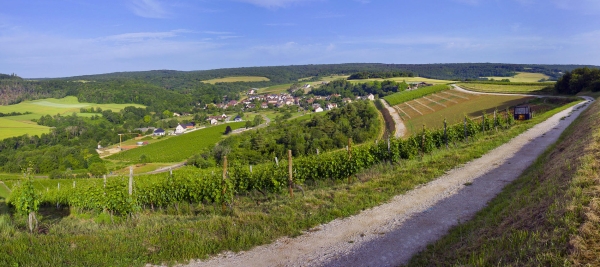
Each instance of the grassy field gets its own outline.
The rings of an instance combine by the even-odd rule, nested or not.
[[[81,107],[99,107],[105,110],[112,110],[117,112],[128,106],[144,107],[145,106],[134,104],[106,104],[80,103],[74,95],[60,99],[50,98],[31,101],[25,101],[18,104],[5,106],[0,106],[0,113],[21,112],[33,112],[31,114],[16,116],[4,117],[0,118],[0,139],[23,135],[23,134],[36,135],[49,132],[49,128],[44,126],[40,126],[30,121],[33,119],[39,119],[41,116],[61,114],[70,115],[75,112],[80,116],[90,116],[99,114],[79,113]]]
[[[175,137],[172,137],[166,140],[138,148],[133,149],[126,151],[107,157],[107,159],[126,161],[136,163],[140,161],[140,156],[145,154],[148,158],[148,162],[161,162],[165,163],[174,162],[181,162],[203,149],[213,146],[224,137],[223,133],[228,125],[234,130],[243,127],[246,122],[237,122],[235,123],[229,123],[198,130]]]
[[[553,84],[541,83],[538,85],[503,85],[480,83],[457,83],[458,86],[469,90],[481,92],[502,93],[513,93],[536,94],[554,94]],[[550,85],[551,89],[547,89]]]
[[[595,101],[562,135],[560,139],[543,154],[515,181],[509,185],[479,213],[473,219],[454,228],[445,237],[429,246],[412,260],[408,266],[600,266],[600,211],[599,199],[600,161],[597,160],[600,153],[600,105]]]
[[[207,83],[213,84],[218,83],[239,82],[256,82],[265,81],[269,81],[271,80],[265,77],[251,76],[236,76],[234,77],[229,77],[214,79],[202,81],[202,82]]]
[[[538,73],[518,72],[516,76],[510,77],[487,77],[485,78],[497,80],[508,79],[512,82],[537,82],[542,79],[549,79],[550,77],[544,74],[540,73]]]
[[[373,79],[355,80],[351,80],[352,83],[363,83],[369,81],[377,81],[390,80],[400,82],[405,81],[408,83],[416,83],[423,82],[433,84],[435,85],[440,84],[447,84],[456,82],[456,81],[432,79],[420,77],[394,77],[396,78],[378,79]]]
[[[489,114],[495,109],[502,111],[507,107],[513,106],[534,99],[530,97],[516,96],[501,96],[479,95],[464,93],[454,90],[449,90],[399,104],[394,107],[406,125],[409,134],[413,134],[422,130],[423,124],[429,129],[437,129],[443,127],[443,122],[445,118],[449,124],[459,123],[465,116],[474,117],[481,116],[484,110]]]
[[[399,164],[381,164],[359,173],[352,184],[342,181],[323,181],[305,184],[306,196],[291,199],[281,194],[269,194],[265,196],[257,192],[237,196],[232,207],[223,213],[220,205],[179,203],[178,207],[170,206],[152,211],[148,208],[141,211],[132,218],[115,217],[113,224],[109,215],[84,213],[80,211],[43,207],[40,218],[43,231],[39,234],[29,234],[24,231],[27,216],[16,216],[12,219],[5,205],[0,205],[0,266],[59,266],[63,265],[82,266],[144,266],[148,263],[172,265],[176,262],[186,262],[194,258],[202,258],[225,251],[239,251],[270,242],[282,236],[298,236],[304,231],[337,218],[349,216],[378,205],[419,185],[434,179],[447,171],[482,155],[556,112],[554,111],[519,124],[507,131],[480,136],[469,144],[458,144],[448,149],[437,150],[423,158],[404,160]]]
[[[384,98],[388,103],[388,104],[392,106],[415,99],[419,98],[446,90],[451,88],[447,85],[435,85],[433,86],[425,87],[414,90],[407,90],[400,92],[395,93],[391,95],[385,96]]]

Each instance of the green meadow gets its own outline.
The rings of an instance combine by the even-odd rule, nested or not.
[[[84,103],[79,102],[77,98],[73,96],[69,96],[61,99],[52,98],[29,101],[25,101],[18,104],[5,106],[0,106],[0,113],[20,112],[21,113],[30,112],[33,114],[5,117],[0,118],[0,139],[28,134],[31,135],[38,135],[49,132],[50,127],[41,126],[31,121],[46,115],[54,115],[58,114],[65,115],[70,115],[75,112],[79,116],[85,116],[87,117],[99,114],[87,113],[79,113],[81,107],[88,107],[100,108],[104,110],[110,110],[117,112],[128,106],[143,107],[143,105],[133,104],[106,104]]]

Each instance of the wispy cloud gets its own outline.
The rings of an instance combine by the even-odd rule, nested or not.
[[[206,34],[217,35],[229,35],[233,34],[232,32],[228,32],[212,31],[204,31],[202,32]]]
[[[269,8],[278,8],[287,7],[293,4],[303,3],[308,2],[315,1],[319,1],[317,0],[235,0],[235,1],[248,3],[262,7]]]
[[[145,41],[151,39],[162,39],[167,38],[176,37],[179,33],[186,32],[185,30],[172,30],[174,31],[162,32],[147,32],[127,33],[115,35],[108,36],[99,38],[98,40],[107,41],[130,42],[138,42]]]
[[[169,13],[164,7],[158,0],[131,0],[129,7],[137,16],[148,18],[165,18],[169,16]]]

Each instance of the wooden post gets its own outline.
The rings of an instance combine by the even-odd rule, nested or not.
[[[222,184],[222,200],[223,198],[222,207],[222,211],[225,211],[226,207],[224,199],[225,199],[226,189],[227,170],[227,158],[228,157],[224,156],[223,161],[223,165]]]
[[[319,149],[317,147],[316,151],[316,154],[319,155]]]
[[[421,151],[422,155],[421,155],[423,158],[425,150],[424,144],[425,146],[425,124],[423,124],[422,133]]]
[[[103,186],[105,189],[107,181],[107,176],[105,175],[103,175]]]
[[[169,167],[169,177],[172,177],[173,173],[172,174],[172,169],[173,168]]]
[[[289,193],[291,198],[294,198],[293,190],[292,185],[293,187],[293,182],[292,159],[292,151],[290,150],[288,150],[288,170],[289,174],[288,181],[288,185]]]
[[[448,149],[448,144],[447,129],[447,121],[448,120],[444,119],[444,134],[446,149]]]
[[[465,142],[468,142],[467,127],[467,119],[465,115],[464,120],[464,130]]]
[[[253,172],[253,168],[251,164],[249,167],[250,171],[251,174]]]
[[[279,166],[278,158],[276,157],[275,156],[275,161],[277,166]]]
[[[77,187],[76,186],[76,181],[73,181],[73,188]]]
[[[130,166],[129,183],[129,188],[128,186],[129,191],[128,192],[130,196],[132,195],[133,191],[133,166]]]
[[[350,161],[352,157],[352,148],[351,146],[352,138],[349,138],[348,141],[348,160]],[[352,175],[348,176],[348,184],[351,184],[352,180],[352,176],[350,176]]]
[[[494,110],[494,126],[496,133],[497,131],[497,110]]]
[[[391,151],[390,142],[390,138],[388,133],[387,138],[387,145],[388,153],[392,152]]]

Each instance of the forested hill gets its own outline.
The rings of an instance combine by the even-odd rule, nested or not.
[[[232,76],[258,76],[270,78],[270,82],[262,82],[265,83],[278,84],[295,82],[302,78],[312,77],[327,76],[334,74],[345,74],[349,75],[361,72],[396,72],[400,71],[410,73],[416,76],[439,79],[452,80],[476,79],[480,77],[493,76],[506,77],[513,76],[515,72],[528,72],[543,73],[557,80],[564,72],[585,66],[579,65],[547,65],[523,64],[475,63],[425,64],[391,64],[369,63],[348,63],[341,64],[303,65],[235,68],[196,71],[184,71],[160,70],[133,72],[121,72],[105,74],[80,76],[65,78],[72,80],[98,80],[120,78],[129,78],[146,81],[167,88],[174,88],[185,87],[186,83]],[[587,66],[593,68],[598,68],[594,66]]]
[[[350,63],[344,64],[303,65],[260,67],[232,68],[201,71],[183,71],[161,70],[134,72],[123,72],[62,78],[33,80],[25,80],[15,75],[0,74],[0,105],[16,104],[22,101],[53,97],[76,96],[81,102],[110,103],[135,103],[145,105],[156,111],[168,110],[177,112],[188,111],[197,104],[216,103],[231,100],[238,100],[245,90],[254,87],[260,88],[279,84],[294,83],[303,78],[308,78],[316,81],[322,77],[336,74],[375,73],[403,73],[408,75],[450,80],[463,80],[489,76],[509,77],[516,72],[534,72],[543,73],[556,80],[564,73],[583,66],[575,65],[540,65],[477,63],[436,64],[388,64],[366,63]],[[208,84],[201,81],[232,76],[256,76],[267,77],[270,81]]]

